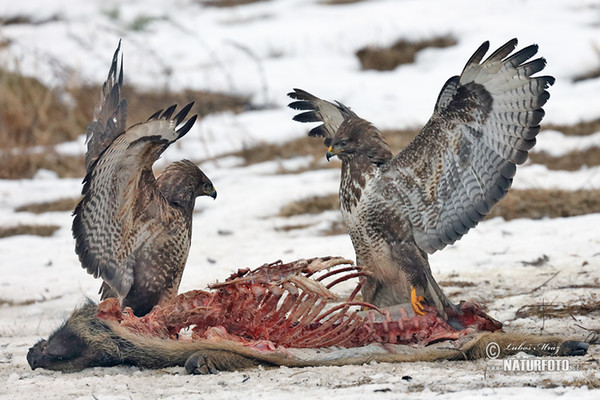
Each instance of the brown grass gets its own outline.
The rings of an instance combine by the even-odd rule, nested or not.
[[[280,209],[279,216],[287,217],[304,214],[318,214],[325,211],[339,209],[339,205],[338,194],[326,196],[314,196],[296,201],[290,203]]]
[[[72,140],[85,131],[85,127],[91,116],[92,102],[87,108],[89,112],[85,112],[83,108],[70,107],[60,100],[58,90],[46,87],[38,80],[0,69],[0,122],[0,148],[9,148],[39,145],[44,146]],[[67,89],[66,93],[75,97],[79,94],[75,90]]]
[[[45,149],[43,152],[27,150],[32,146],[50,147],[58,143],[75,140],[79,135],[84,134],[88,123],[92,118],[92,111],[99,98],[100,86],[68,86],[56,89],[47,88],[39,80],[0,69],[0,149],[3,153],[0,159],[0,179],[9,179],[30,178],[41,168],[56,171],[60,177],[84,176],[84,156],[74,157],[61,156],[52,150]],[[141,92],[130,86],[124,85],[123,96],[128,100],[128,121],[130,125],[145,120],[156,111],[174,104],[183,105],[193,100],[196,104],[192,110],[201,117],[214,112],[226,110],[241,112],[248,106],[248,98],[224,94],[188,90],[176,93],[167,91]],[[62,100],[65,96],[73,100],[69,106]]]
[[[457,44],[456,40],[449,36],[444,36],[420,41],[415,41],[399,40],[391,46],[387,48],[369,46],[358,50],[355,54],[359,59],[363,70],[370,70],[387,71],[395,69],[399,65],[404,64],[413,63],[418,52],[428,47],[442,48],[452,46]]]
[[[537,219],[545,217],[555,218],[558,217],[568,217],[593,213],[600,212],[600,189],[592,190],[568,191],[548,189],[547,190],[537,189],[530,189],[528,190],[513,190],[509,191],[508,195],[495,206],[494,206],[488,218],[500,216],[506,220],[518,218],[528,218]]]
[[[590,167],[600,165],[600,147],[592,147],[582,151],[573,151],[559,157],[552,156],[544,152],[536,153],[530,153],[530,160],[534,163],[545,165],[548,169],[555,170],[575,171],[580,169],[585,166]]]
[[[600,212],[600,190],[592,190],[570,191],[533,189],[527,190],[513,190],[508,193],[507,197],[494,206],[487,218],[501,217],[507,220],[518,218],[526,218],[537,219],[547,217],[551,218],[562,217],[568,217]],[[316,214],[326,211],[339,209],[338,193],[326,196],[316,196],[294,201],[281,208],[279,216],[287,217],[304,214]]]
[[[586,300],[582,300],[576,304],[564,304],[560,303],[536,304],[525,305],[519,308],[516,313],[516,318],[528,318],[532,317],[545,318],[560,318],[580,315],[585,316],[596,315],[600,315],[600,301],[593,299],[588,299]]]
[[[323,141],[313,140],[303,137],[281,144],[262,143],[241,150],[223,155],[222,157],[232,156],[241,157],[244,161],[244,165],[250,165],[278,159],[287,159],[300,156],[312,155],[315,159],[325,157],[326,149],[323,145],[318,144]]]
[[[565,135],[572,136],[581,136],[590,135],[600,131],[600,118],[588,121],[581,121],[577,123],[568,125],[554,124],[543,124],[543,129],[547,129],[556,130],[561,132]]]
[[[52,236],[56,230],[57,230],[61,227],[54,225],[19,225],[11,227],[0,227],[0,238],[3,238],[20,235],[30,235],[46,237]]]
[[[53,201],[37,203],[33,203],[27,204],[17,208],[15,211],[20,212],[28,212],[32,213],[39,214],[47,212],[53,212],[72,211],[81,199],[81,197],[74,197],[72,198],[63,198]]]
[[[45,152],[37,153],[3,154],[0,160],[0,179],[26,179],[31,178],[41,169],[45,169],[56,172],[60,178],[66,178],[81,177],[84,175],[85,167],[84,156],[70,156],[60,155],[53,150]]]
[[[335,163],[324,163],[321,161],[325,159],[326,148],[322,143],[322,138],[313,138],[301,137],[282,144],[261,143],[238,151],[226,154],[220,157],[234,156],[242,158],[246,166],[258,163],[279,159],[287,159],[295,157],[309,156],[313,156],[313,161],[309,166],[293,172],[302,172],[313,169],[331,167],[339,168],[339,164]],[[418,131],[414,129],[405,129],[401,130],[389,130],[381,132],[394,152],[398,151],[407,145],[417,133]],[[291,171],[280,171],[283,173],[288,173]]]

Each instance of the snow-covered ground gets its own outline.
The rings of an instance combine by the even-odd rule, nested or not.
[[[116,43],[123,37],[126,82],[146,88],[201,89],[248,95],[263,110],[211,115],[198,122],[186,137],[163,156],[162,165],[184,157],[202,159],[263,142],[280,143],[305,135],[307,127],[292,121],[285,94],[296,86],[328,99],[339,99],[384,130],[424,125],[445,79],[460,72],[473,51],[486,39],[494,49],[513,37],[519,38],[519,48],[536,42],[549,64],[544,72],[557,78],[547,105],[545,123],[568,124],[600,117],[600,78],[572,83],[572,79],[600,66],[600,1],[586,0],[506,0],[502,1],[376,0],[333,6],[314,0],[271,0],[243,6],[220,8],[203,7],[198,1],[32,0],[18,2],[0,0],[1,17],[27,16],[35,21],[56,20],[33,25],[23,24],[0,26],[0,36],[11,41],[0,53],[0,62],[55,86],[72,77],[100,85],[105,78]],[[556,397],[599,398],[600,389],[587,390],[586,381],[598,381],[598,347],[592,347],[589,356],[573,360],[574,368],[566,373],[510,373],[494,371],[491,361],[393,365],[381,364],[354,367],[258,370],[201,377],[183,375],[182,367],[149,372],[131,368],[97,368],[74,374],[29,369],[25,357],[28,348],[57,327],[86,296],[96,300],[99,283],[82,270],[74,251],[70,212],[35,214],[14,212],[21,205],[79,195],[82,179],[60,179],[43,170],[32,180],[0,181],[0,225],[53,224],[61,227],[52,237],[17,236],[0,239],[0,384],[0,398],[62,398],[132,399],[153,398],[296,398],[397,398],[408,392],[415,398]],[[492,316],[507,323],[506,328],[532,333],[554,333],[584,338],[587,332],[578,326],[600,329],[599,322],[582,314],[561,319],[517,318],[514,313],[526,304],[599,301],[599,289],[573,287],[600,281],[600,213],[571,218],[504,221],[498,218],[483,222],[458,243],[430,258],[437,280],[468,281],[477,286],[446,289],[454,300],[469,299],[485,302]],[[321,236],[321,232],[339,217],[336,211],[285,218],[276,216],[280,208],[293,200],[338,192],[339,169],[324,169],[295,174],[276,174],[281,167],[294,168],[309,162],[303,158],[267,162],[242,168],[238,159],[220,159],[200,165],[220,192],[217,200],[198,199],[191,252],[180,290],[201,288],[241,267],[256,267],[266,262],[324,255],[355,256],[348,236]],[[354,52],[365,45],[387,46],[401,38],[416,40],[451,34],[459,44],[443,49],[426,49],[418,54],[416,62],[385,72],[362,71]],[[518,171],[514,187],[562,188],[568,190],[600,188],[600,167],[585,168],[575,172],[551,171],[540,165],[525,165]],[[555,131],[541,132],[536,149],[559,155],[571,150],[600,145],[600,133],[582,138],[566,137]],[[58,146],[60,152],[71,154],[84,151],[83,140]],[[539,267],[522,264],[545,255],[549,261]],[[276,228],[298,224],[311,225],[306,229],[284,230]],[[133,30],[133,24],[150,17],[143,30]]]

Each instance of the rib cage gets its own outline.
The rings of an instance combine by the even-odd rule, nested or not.
[[[181,294],[168,305],[154,308],[152,312],[141,318],[135,317],[129,309],[122,313],[117,299],[108,299],[98,306],[98,316],[103,319],[118,322],[121,326],[137,334],[167,338],[177,338],[183,329],[192,328],[192,338],[196,340],[226,339],[252,346],[310,348],[337,346],[356,347],[371,343],[410,344],[426,344],[445,339],[454,339],[476,331],[494,331],[500,329],[501,324],[486,315],[477,304],[461,303],[461,315],[453,314],[466,328],[461,330],[452,329],[440,316],[435,307],[430,307],[426,315],[412,317],[401,307],[383,310],[355,299],[367,272],[341,257],[325,257],[297,261],[285,264],[278,262],[264,265],[254,270],[243,269],[232,275],[224,282],[210,285],[210,291],[195,290]],[[346,300],[334,303],[339,298],[330,289],[351,278],[359,278],[359,282]],[[369,310],[360,312],[358,307]]]

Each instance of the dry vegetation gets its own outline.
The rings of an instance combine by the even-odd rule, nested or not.
[[[39,214],[47,212],[55,212],[72,211],[81,199],[81,197],[75,197],[73,198],[63,198],[53,201],[36,203],[32,203],[28,204],[18,207],[15,211],[20,212],[28,212],[36,214]]]
[[[287,217],[304,214],[318,214],[324,211],[339,209],[339,205],[338,194],[325,196],[315,196],[290,203],[280,209],[279,216]]]
[[[569,304],[561,303],[554,304],[552,303],[546,303],[525,305],[519,308],[515,314],[517,318],[528,318],[532,317],[545,318],[558,318],[580,316],[600,316],[600,301],[594,298],[589,298],[587,299],[581,299]]]
[[[545,165],[548,169],[555,170],[577,171],[583,167],[591,167],[600,165],[600,148],[596,147],[592,147],[582,151],[573,151],[568,154],[569,155],[556,157],[543,152],[530,154],[530,158],[531,162]]]
[[[543,129],[555,130],[560,132],[568,136],[581,136],[590,135],[595,133],[600,132],[600,118],[588,121],[581,121],[577,123],[569,125],[543,124]]]
[[[48,88],[36,79],[27,77],[0,69],[0,151],[3,155],[0,159],[0,179],[30,178],[41,168],[54,171],[61,177],[84,176],[84,156],[72,157],[57,154],[51,146],[63,142],[73,140],[85,132],[88,123],[92,117],[92,111],[99,98],[99,86],[67,87],[56,89]],[[190,101],[195,101],[193,112],[198,113],[200,117],[218,111],[229,110],[240,112],[248,106],[248,98],[216,93],[212,93],[190,90],[177,93],[164,91],[150,92],[141,92],[130,86],[124,86],[123,93],[128,102],[128,120],[130,124],[146,120],[154,112],[171,104],[184,104]],[[41,146],[37,150],[31,146]],[[70,100],[68,105],[65,98]]]
[[[520,190],[512,189],[504,199],[494,206],[487,218],[501,217],[507,220],[522,218],[540,219],[546,217],[552,218],[563,217],[569,217],[600,212],[600,189],[593,190],[568,191],[548,189],[538,189]],[[281,208],[279,215],[285,217],[304,214],[316,214],[326,211],[339,209],[339,202],[337,193],[326,196],[315,196],[293,202]]]
[[[600,212],[600,189],[592,190],[566,191],[549,189],[545,190],[541,189],[518,190],[512,189],[508,194],[505,199],[501,200],[492,210],[488,218],[491,218],[499,216],[507,220],[518,218],[528,218],[537,219],[547,217],[553,218],[560,217],[569,217]]]
[[[30,235],[46,237],[53,235],[55,231],[61,227],[54,225],[23,225],[25,224],[11,227],[0,227],[0,238],[2,238],[20,235]]]
[[[413,63],[418,52],[426,48],[434,47],[435,48],[442,48],[452,46],[457,44],[456,40],[448,35],[441,37],[436,37],[428,40],[416,41],[399,40],[391,46],[387,48],[370,46],[358,50],[356,54],[364,70],[370,70],[387,71],[395,69],[399,65]]]

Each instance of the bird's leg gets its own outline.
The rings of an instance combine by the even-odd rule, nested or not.
[[[415,315],[425,315],[424,308],[424,306],[420,303],[424,301],[424,300],[423,296],[417,296],[415,287],[411,285],[411,305]]]

